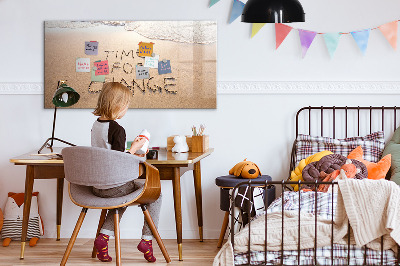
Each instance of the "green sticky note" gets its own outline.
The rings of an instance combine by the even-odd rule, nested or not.
[[[104,84],[105,80],[105,75],[97,75],[97,76],[95,75],[96,67],[93,67],[91,70],[91,81],[98,82],[103,82]]]

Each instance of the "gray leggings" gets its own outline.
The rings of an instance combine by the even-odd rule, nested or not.
[[[99,197],[106,198],[121,197],[129,194],[137,190],[142,188],[144,186],[144,182],[139,182],[134,180],[122,185],[117,187],[106,189],[98,189],[93,187],[93,194]],[[154,202],[150,204],[145,204],[153,220],[156,227],[158,228],[159,218],[162,201],[162,195],[160,194],[159,198]],[[114,236],[114,221],[113,216],[115,213],[115,209],[110,209],[112,210],[108,210],[105,221],[101,229],[100,233],[102,233],[110,236]],[[149,226],[145,220],[144,223],[142,233],[142,239],[151,240],[153,236]],[[120,220],[127,207],[122,207],[118,209]]]

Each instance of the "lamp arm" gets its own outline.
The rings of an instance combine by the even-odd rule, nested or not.
[[[55,106],[54,111],[53,123],[52,132],[51,141],[50,148],[54,147],[53,146],[53,143],[55,131],[56,118],[57,106]]]

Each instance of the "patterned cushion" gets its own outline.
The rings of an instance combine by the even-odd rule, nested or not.
[[[309,156],[321,151],[326,150],[332,151],[333,153],[340,154],[347,157],[350,152],[358,146],[361,146],[364,151],[364,159],[372,162],[376,162],[380,160],[384,147],[384,135],[383,131],[379,131],[370,134],[363,137],[354,137],[342,139],[335,139],[327,137],[312,136],[308,135],[299,134],[296,140],[295,154],[295,164],[297,165],[303,159]]]

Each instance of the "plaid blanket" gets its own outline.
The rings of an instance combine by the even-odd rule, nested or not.
[[[375,265],[381,265],[382,258],[384,265],[395,265],[396,259],[394,252],[391,250],[385,250],[381,258],[381,252],[362,247],[358,247],[354,245],[350,245],[350,257],[348,251],[348,245],[333,244],[333,255],[334,259],[332,264],[332,247],[328,246],[316,249],[317,265],[348,265],[348,256],[349,258],[349,265]],[[290,191],[284,193],[284,195],[278,198],[268,207],[267,214],[282,211],[282,203],[284,210],[292,210],[297,211],[300,207],[300,211],[315,214],[327,219],[332,219],[332,212],[335,216],[336,200],[336,194],[317,192],[317,196],[314,191],[306,192],[294,192]],[[283,254],[283,265],[298,265],[298,259],[300,259],[300,265],[314,265],[314,249],[305,249],[300,251],[300,255],[298,255],[297,250],[293,250],[289,251],[285,250]],[[281,265],[281,251],[267,251],[267,253],[263,252],[250,252],[250,265],[265,264],[265,254],[267,258],[266,265]],[[248,264],[248,253],[235,254],[235,265],[241,265]],[[254,217],[255,220],[261,215],[265,215],[265,212]]]

